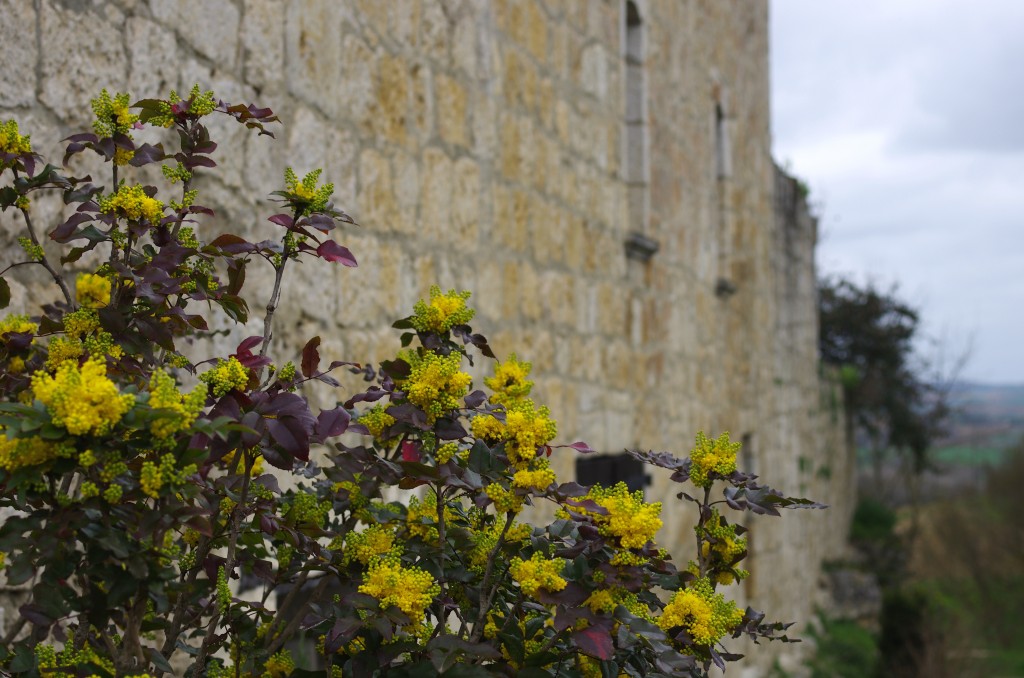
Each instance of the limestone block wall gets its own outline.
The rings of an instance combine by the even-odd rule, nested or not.
[[[775,487],[828,499],[838,508],[822,515],[792,514],[775,523],[756,521],[752,547],[754,576],[738,595],[789,620],[810,617],[820,560],[840,547],[849,496],[829,497],[849,476],[841,430],[817,372],[812,219],[787,198],[770,156],[767,1],[759,0],[639,0],[630,14],[619,0],[0,0],[0,119],[17,118],[39,151],[59,160],[57,140],[90,124],[89,100],[102,86],[144,98],[200,84],[231,103],[252,101],[273,108],[282,118],[276,141],[254,136],[227,118],[212,124],[221,168],[200,183],[200,202],[217,210],[206,234],[227,230],[259,239],[272,236],[270,192],[280,187],[286,164],[301,172],[320,166],[336,187],[337,202],[361,224],[336,235],[361,262],[357,270],[308,263],[291,269],[278,315],[276,358],[292,359],[307,338],[319,333],[325,359],[376,361],[391,357],[400,345],[389,322],[405,315],[432,284],[473,290],[478,316],[473,326],[487,335],[499,356],[514,350],[534,364],[536,398],[552,407],[564,442],[583,440],[602,452],[637,447],[688,452],[697,429],[749,441],[745,459]],[[655,474],[647,496],[666,499],[664,541],[685,561],[694,515],[674,502],[666,477]],[[43,278],[27,276],[14,285],[14,309],[53,295]],[[268,299],[273,277],[250,270],[247,297],[256,312]],[[660,246],[648,262],[627,258],[624,242],[635,232]],[[251,325],[214,341],[224,353],[262,323],[258,311]],[[33,207],[40,223],[54,223],[62,206],[42,199]],[[756,676],[785,648],[770,647],[748,665]],[[12,243],[21,223],[0,214],[0,240]],[[553,460],[562,478],[573,477],[574,459],[563,451]],[[632,71],[627,68],[627,33],[641,40]],[[344,395],[325,389],[310,394],[318,404],[332,404]],[[642,173],[625,161],[631,145],[641,144]],[[626,135],[627,102],[640,126],[642,134]],[[0,266],[17,254],[4,247]],[[94,171],[84,159],[72,171]]]

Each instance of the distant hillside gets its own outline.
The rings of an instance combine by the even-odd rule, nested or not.
[[[937,443],[933,459],[940,462],[973,465],[988,465],[1001,463],[1006,449],[1018,443],[1024,435],[1024,384],[1014,385],[994,385],[965,382],[956,385],[951,393],[952,412],[949,423],[947,436]]]

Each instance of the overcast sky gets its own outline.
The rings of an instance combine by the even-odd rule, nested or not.
[[[1024,383],[1024,0],[861,0],[855,1],[771,0],[773,142],[776,159],[808,183],[820,216],[818,272],[847,274],[862,282],[872,280],[884,288],[898,283],[900,296],[921,309],[927,335],[941,344],[947,362],[970,345],[971,353],[962,378],[993,383]]]

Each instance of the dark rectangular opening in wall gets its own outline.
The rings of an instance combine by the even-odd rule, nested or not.
[[[650,477],[645,471],[645,464],[627,454],[613,455],[587,456],[577,458],[576,469],[577,482],[583,485],[593,485],[597,484],[607,487],[614,485],[620,481],[625,482],[630,491],[642,490],[650,483]]]

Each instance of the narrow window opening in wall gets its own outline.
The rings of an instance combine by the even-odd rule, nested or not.
[[[621,481],[625,482],[630,491],[642,490],[650,483],[650,477],[645,471],[645,466],[642,462],[627,454],[579,457],[576,466],[577,483],[588,486],[598,484],[605,487],[610,487]]]
[[[726,179],[731,175],[731,169],[730,154],[728,130],[725,113],[721,104],[716,102],[715,111],[715,149],[716,177],[721,180]]]
[[[730,273],[730,263],[732,252],[732,238],[729,208],[730,181],[732,170],[728,119],[725,105],[722,98],[725,94],[718,89],[718,98],[715,103],[714,112],[714,156],[716,184],[715,199],[715,211],[718,224],[717,235],[719,270],[714,292],[720,299],[727,299],[737,291],[737,286]]]
[[[647,120],[647,99],[645,64],[645,30],[638,4],[628,0],[624,5],[623,20],[623,45],[625,102],[623,172],[627,193],[629,226],[631,232],[625,243],[627,257],[647,262],[658,249],[658,243],[649,237],[649,146]]]

